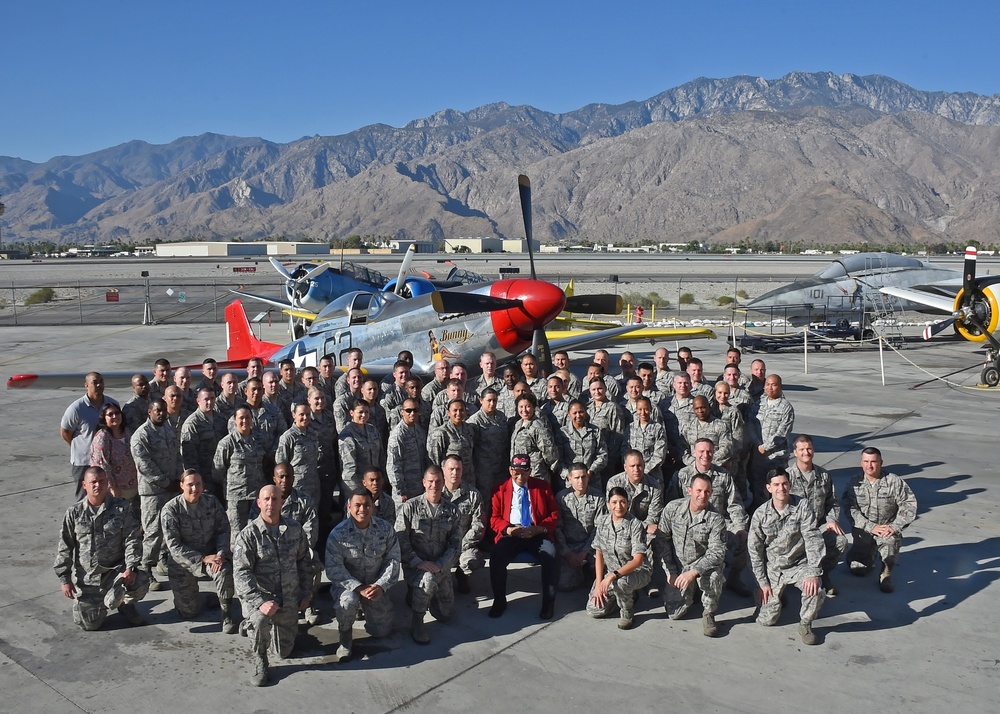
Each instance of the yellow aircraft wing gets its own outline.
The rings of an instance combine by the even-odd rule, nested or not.
[[[716,333],[710,329],[702,327],[659,328],[639,325],[629,326],[625,325],[606,330],[547,330],[546,335],[552,350],[563,349],[580,349],[597,344],[618,344],[638,342],[648,342],[652,344],[658,341],[668,340],[717,339]]]

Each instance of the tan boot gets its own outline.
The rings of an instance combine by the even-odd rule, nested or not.
[[[879,587],[882,592],[887,593],[892,593],[894,590],[894,584],[891,578],[892,567],[888,564],[884,564],[879,580]]]
[[[336,652],[336,656],[339,662],[346,662],[351,658],[353,645],[353,629],[339,630],[340,641]]]
[[[811,623],[799,623],[799,633],[803,643],[807,645],[814,645],[818,644],[818,639],[811,627]]]
[[[718,636],[718,630],[715,618],[713,613],[707,613],[703,615],[703,634],[707,637],[713,638]]]
[[[251,682],[253,686],[260,687],[265,685],[269,679],[269,664],[266,654],[256,652],[253,654],[255,670],[251,678]]]

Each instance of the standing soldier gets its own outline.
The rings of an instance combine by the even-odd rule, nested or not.
[[[277,486],[269,485],[261,488],[257,501],[260,512],[236,538],[233,559],[235,592],[241,601],[245,617],[240,626],[240,632],[251,639],[255,670],[250,680],[256,686],[263,686],[269,679],[268,652],[287,659],[293,649],[297,632],[298,612],[310,605],[313,576],[312,558],[306,537],[299,523],[281,516],[281,496]]]
[[[221,503],[212,495],[204,492],[203,480],[198,472],[190,469],[183,472],[181,478],[181,494],[170,500],[161,511],[161,525],[168,554],[168,572],[176,610],[183,619],[190,619],[199,615],[202,610],[198,581],[200,577],[212,577],[222,613],[222,631],[227,634],[235,634],[236,626],[231,616],[231,602],[234,590],[230,548],[230,525]]]
[[[509,435],[506,416],[497,408],[498,392],[491,388],[485,388],[480,397],[480,408],[467,421],[474,431],[475,437],[475,445],[473,456],[477,476],[476,485],[484,499],[484,503],[488,501],[493,488],[505,479],[507,472],[504,467],[507,462],[509,450]]]
[[[193,470],[205,475],[203,478],[205,490],[214,495],[218,495],[222,486],[214,481],[212,473],[214,455],[219,442],[227,433],[227,420],[215,409],[216,399],[215,392],[209,387],[203,387],[198,390],[197,397],[198,408],[182,425],[179,437],[180,444],[182,468],[186,470]]]
[[[386,637],[392,632],[394,609],[387,591],[401,578],[401,559],[399,542],[392,524],[373,516],[374,508],[369,491],[360,489],[351,493],[347,501],[347,517],[332,530],[326,544],[325,562],[339,630],[339,644],[336,655],[342,663],[351,657],[353,645],[353,626],[360,610],[365,614],[365,629],[373,638]]]
[[[456,589],[463,594],[470,592],[469,577],[474,570],[481,568],[485,565],[485,559],[480,549],[481,542],[485,532],[485,508],[481,494],[474,486],[463,484],[463,462],[457,454],[448,454],[441,465],[444,478],[444,498],[456,506],[460,514],[462,538],[461,551],[455,571]]]
[[[448,454],[458,454],[463,462],[463,470],[467,483],[474,486],[478,483],[475,477],[474,452],[476,432],[466,421],[468,411],[465,402],[459,397],[449,402],[447,406],[448,421],[429,432],[427,446],[428,458],[432,464],[441,464]]]
[[[234,415],[236,428],[220,441],[213,460],[213,469],[215,481],[226,486],[226,511],[232,534],[238,534],[247,524],[251,507],[254,502],[254,496],[266,482],[263,469],[264,449],[252,427],[252,415],[249,406],[238,407]]]
[[[377,428],[370,421],[370,406],[362,400],[358,400],[351,408],[351,421],[339,434],[339,446],[341,461],[341,476],[344,490],[343,497],[361,487],[363,474],[372,467],[382,469],[386,463],[385,448]]]
[[[426,431],[419,422],[419,404],[415,399],[407,398],[401,405],[401,419],[391,430],[387,447],[386,473],[392,490],[392,497],[398,509],[409,498],[419,495],[423,491],[422,482],[423,473],[429,463],[426,450]]]
[[[862,577],[874,569],[876,553],[882,558],[883,566],[879,579],[879,585],[882,592],[890,593],[895,589],[890,574],[898,560],[902,539],[902,531],[916,519],[917,503],[914,493],[902,478],[890,473],[883,474],[881,453],[877,448],[867,447],[862,452],[861,463],[863,474],[851,478],[843,494],[843,503],[852,526],[853,546],[847,557],[852,574]]]
[[[441,469],[433,464],[424,472],[424,494],[407,500],[397,514],[396,528],[404,574],[408,587],[408,601],[411,605],[411,635],[417,644],[427,644],[431,641],[423,620],[428,608],[437,620],[444,622],[450,621],[454,606],[454,590],[451,572],[458,560],[462,543],[461,518],[457,508],[443,497],[444,482]]]
[[[723,587],[723,572],[726,550],[724,521],[711,503],[712,481],[704,474],[695,474],[687,488],[688,498],[672,500],[663,510],[660,521],[663,550],[663,564],[667,581],[664,593],[665,609],[670,619],[681,619],[693,603],[695,586],[701,589],[703,610],[703,633],[710,638],[718,635],[715,617]]]
[[[122,406],[123,419],[126,427],[133,434],[139,426],[147,420],[148,414],[150,387],[148,379],[143,374],[135,374],[131,379],[133,394]]]
[[[220,379],[220,390],[216,398],[215,405],[215,411],[219,413],[227,422],[232,416],[236,407],[240,405],[242,398],[239,390],[238,381],[235,375],[231,373],[226,373]]]
[[[166,554],[162,549],[162,535],[160,529],[160,511],[170,497],[169,490],[175,486],[181,472],[178,437],[174,428],[167,423],[167,410],[163,399],[151,399],[147,420],[131,437],[130,445],[138,474],[141,518],[143,533],[142,561],[150,579],[149,588],[155,591],[161,588],[153,572],[155,567],[162,577],[167,575]]]
[[[54,567],[64,596],[74,600],[73,611],[74,621],[82,630],[99,630],[107,616],[109,608],[114,607],[134,626],[146,624],[134,605],[147,594],[149,584],[146,574],[140,570],[141,544],[139,525],[130,503],[109,494],[108,478],[101,467],[89,467],[84,471],[83,484],[86,497],[66,511]]]
[[[795,462],[788,467],[787,471],[790,481],[790,493],[810,502],[818,519],[817,524],[823,537],[826,550],[822,565],[822,585],[828,596],[835,596],[837,592],[830,579],[830,574],[839,562],[847,547],[847,539],[839,523],[841,510],[829,472],[814,463],[814,449],[812,437],[801,433],[793,442],[795,458]]]
[[[782,608],[781,597],[786,585],[794,585],[801,590],[799,634],[804,644],[811,645],[819,644],[811,625],[817,616],[825,598],[825,593],[820,586],[821,564],[825,551],[823,540],[816,525],[816,516],[809,502],[791,494],[787,473],[782,468],[769,473],[766,488],[772,498],[755,511],[751,520],[748,544],[751,566],[759,587],[760,610],[757,619],[758,624],[772,626],[777,623]]]
[[[307,494],[314,504],[318,503],[321,493],[318,471],[319,449],[315,434],[309,429],[311,418],[311,410],[307,404],[298,404],[292,414],[293,424],[279,438],[275,454],[275,463],[286,463],[292,466],[296,477],[297,489]]]
[[[763,387],[765,394],[752,408],[748,422],[752,446],[750,472],[751,489],[753,498],[751,509],[755,508],[768,499],[764,488],[769,471],[779,468],[784,468],[787,463],[789,438],[794,425],[794,410],[782,392],[782,382],[780,376],[773,374],[766,376]]]

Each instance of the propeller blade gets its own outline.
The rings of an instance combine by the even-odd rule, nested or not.
[[[977,250],[975,246],[967,246],[965,260],[963,275],[963,307],[972,303],[976,290],[976,274]]]
[[[411,265],[415,251],[415,245],[411,244],[408,248],[401,263],[394,291],[396,295],[402,296],[406,284],[405,279]]]
[[[291,274],[280,261],[272,256],[268,258],[270,262],[276,271],[287,281],[292,281],[293,279]]]
[[[531,350],[538,360],[543,374],[547,376],[552,374],[553,370],[553,366],[551,360],[551,352],[544,328],[534,330]]]
[[[531,203],[531,194],[530,179],[524,174],[518,176],[519,194],[526,239],[528,248],[531,277],[533,280],[537,279],[536,274],[532,244],[532,226]]]
[[[319,265],[308,272],[304,277],[299,279],[300,282],[307,282],[326,272],[330,268],[329,263],[324,262]]]
[[[435,311],[442,314],[455,313],[466,313],[489,312],[519,307],[523,305],[520,300],[511,300],[473,293],[442,291],[431,292],[431,304]]]
[[[622,310],[622,299],[620,295],[604,294],[595,295],[573,295],[567,297],[565,309],[570,312],[583,313],[610,314],[619,314]]]
[[[948,319],[926,327],[923,332],[923,339],[928,340],[941,332],[954,323],[957,317],[953,317]]]

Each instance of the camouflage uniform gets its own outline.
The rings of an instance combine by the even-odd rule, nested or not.
[[[624,420],[627,425],[638,420],[636,416],[637,402],[632,400],[626,395],[621,404],[624,414]],[[649,397],[651,408],[650,418],[651,422],[661,422],[663,419],[660,407],[660,401]]]
[[[423,494],[406,501],[398,511],[395,525],[406,582],[412,590],[412,611],[420,615],[430,609],[433,616],[440,621],[449,619],[454,607],[454,592],[452,570],[457,563],[462,546],[461,516],[454,504],[443,498],[436,507],[429,503]],[[432,561],[441,569],[436,575],[418,568],[422,561]]]
[[[387,446],[386,475],[392,490],[392,498],[398,505],[402,503],[401,496],[412,497],[423,492],[422,480],[424,471],[429,463],[426,448],[426,430],[417,422],[411,427],[401,421],[391,430]]]
[[[299,603],[311,596],[313,573],[310,550],[302,527],[296,522],[282,517],[278,525],[270,527],[259,517],[254,519],[237,535],[233,552],[233,576],[236,594],[241,601],[246,620],[246,631],[251,640],[251,650],[265,657],[269,649],[283,658],[288,657],[294,645],[297,630]],[[280,609],[272,616],[264,616],[259,606],[273,600]]]
[[[444,390],[446,386],[446,382],[438,381],[437,379],[433,379],[423,386],[420,395],[422,401],[427,402],[428,405],[432,405],[434,400],[438,394]]]
[[[417,421],[425,431],[429,428],[430,418],[431,414],[430,409],[430,404],[425,401],[421,400],[417,402],[418,406],[418,417]],[[402,403],[393,410],[387,413],[390,431],[403,419],[401,413]]]
[[[673,500],[663,510],[660,521],[663,555],[663,567],[668,576],[672,579],[684,572],[695,569],[699,576],[682,591],[668,583],[664,590],[665,609],[670,619],[680,619],[694,602],[695,582],[702,593],[701,600],[705,614],[713,614],[717,611],[724,583],[723,576],[726,549],[724,520],[711,503],[699,513],[693,513],[690,508],[690,498]]]
[[[478,486],[476,475],[474,455],[476,432],[474,428],[467,423],[457,425],[449,420],[439,427],[430,431],[428,435],[427,446],[428,458],[432,464],[440,465],[448,454],[455,454],[461,457],[463,465],[463,478],[466,483]]]
[[[515,399],[513,390],[508,389],[505,387],[498,391],[497,410],[504,414],[505,417],[510,418],[517,417],[517,413]]]
[[[825,556],[821,564],[825,575],[834,569],[847,548],[847,537],[824,527],[828,523],[839,523],[841,511],[840,504],[836,496],[832,479],[828,471],[814,464],[811,472],[803,473],[794,462],[786,469],[790,483],[790,493],[809,501],[817,517],[817,524],[825,543]]]
[[[848,563],[857,562],[869,567],[874,565],[876,548],[886,566],[893,567],[898,559],[902,538],[902,531],[916,519],[917,503],[914,493],[902,478],[890,473],[884,473],[873,483],[868,481],[863,474],[853,477],[848,483],[843,493],[843,504],[853,528],[853,545],[847,556]],[[872,535],[871,530],[875,525],[891,525],[895,532],[892,536],[885,538]]]
[[[694,458],[691,451],[698,440],[704,438],[711,439],[714,445],[713,458],[714,462],[729,469],[731,463],[736,453],[733,437],[727,422],[711,415],[707,421],[702,421],[696,418],[688,420],[681,428],[682,437],[688,446],[683,459],[684,464],[690,466],[694,464]]]
[[[556,500],[560,512],[555,534],[558,555],[563,558],[568,553],[586,553],[587,557],[580,568],[570,568],[564,563],[560,570],[559,589],[565,591],[573,590],[584,583],[588,574],[593,572],[593,542],[596,531],[596,518],[606,512],[606,503],[602,494],[595,487],[588,487],[587,491],[582,497],[578,497],[571,487],[557,493]]]
[[[627,420],[622,406],[612,401],[606,401],[599,406],[591,400],[588,405],[588,422],[601,429],[608,449],[609,459],[605,475],[620,471],[621,461],[620,457],[622,440]]]
[[[175,608],[182,618],[189,619],[196,617],[202,610],[198,579],[207,576],[213,580],[224,617],[228,617],[234,589],[230,551],[230,524],[222,505],[214,496],[204,492],[196,505],[187,503],[181,494],[169,501],[161,510],[161,526],[168,555],[168,571]],[[224,563],[218,572],[213,574],[210,566],[202,562],[203,556],[217,554],[224,558]]]
[[[255,428],[267,437],[262,442],[268,454],[274,454],[280,437],[288,428],[288,424],[278,407],[263,399],[259,408],[250,407]],[[230,416],[230,432],[235,427]]]
[[[448,409],[451,399],[446,391],[441,391],[435,398],[431,407],[431,418],[428,430],[429,432],[449,422]],[[479,410],[480,406],[478,398],[474,393],[466,391],[461,398],[467,409],[467,416],[470,416]]]
[[[380,405],[385,413],[387,418],[390,419],[390,414],[401,406],[408,397],[404,388],[398,386],[393,382],[387,386],[383,384],[381,394]]]
[[[608,452],[607,445],[599,428],[591,424],[585,424],[582,429],[578,429],[571,423],[567,423],[558,433],[561,450],[561,460],[559,468],[559,474],[568,487],[569,467],[575,462],[583,463],[592,473],[592,478],[595,483],[602,483],[608,463]]]
[[[675,373],[669,370],[661,370],[657,369],[655,379],[655,383],[657,388],[660,392],[668,397],[673,395],[673,384]]]
[[[370,423],[366,423],[363,427],[351,421],[340,434],[341,475],[346,491],[351,491],[362,487],[362,475],[373,467],[384,469],[386,462],[386,454],[384,445],[376,427]]]
[[[478,490],[464,484],[454,493],[446,488],[443,491],[443,498],[449,500],[458,510],[460,515],[462,536],[461,551],[458,562],[458,566],[467,576],[474,570],[484,567],[485,563],[485,558],[479,547],[485,532],[485,510],[483,498]]]
[[[332,521],[332,513],[334,492],[338,479],[338,438],[332,413],[328,408],[318,414],[314,412],[308,427],[309,431],[315,436],[318,449],[317,464],[317,472],[320,488],[320,497],[317,503],[320,520],[329,528]]]
[[[726,469],[713,465],[708,472],[700,475],[708,477],[712,485],[711,504],[724,521],[727,533],[727,557],[731,570],[730,576],[739,578],[739,572],[747,567],[747,551],[746,542],[736,534],[748,530],[748,517],[743,505],[741,496],[736,490],[732,477]],[[695,475],[701,473],[694,465],[679,470],[674,476],[668,489],[668,498],[676,499],[685,497]]]
[[[361,608],[365,613],[365,630],[374,637],[383,637],[391,634],[393,623],[393,606],[388,590],[401,579],[400,548],[393,525],[377,517],[373,517],[368,528],[361,531],[349,516],[334,528],[327,539],[325,555],[326,572],[331,584],[331,592],[339,630],[351,630]],[[366,585],[379,585],[384,593],[374,600],[362,600],[356,589]]]
[[[648,477],[662,485],[666,482],[662,470],[662,466],[667,454],[667,437],[663,424],[651,421],[644,425],[636,419],[625,428],[621,448],[621,455],[624,462],[625,452],[629,449],[636,449],[643,454],[645,471]]]
[[[350,412],[358,401],[362,401],[359,393],[346,392],[343,396],[339,397],[334,403],[332,408],[333,412],[336,430],[338,434],[344,430],[353,420]]]
[[[290,385],[286,384],[281,378],[278,382],[278,390],[276,396],[277,405],[288,423],[292,422],[291,416],[292,410],[292,405],[298,403],[306,403],[307,399],[306,391],[302,384],[298,382],[294,382]]]
[[[525,377],[524,380],[528,385],[529,389],[536,398],[539,406],[545,401],[546,401],[548,396],[547,389],[547,382],[546,378],[537,375],[535,378],[529,379]]]
[[[249,519],[249,513],[259,491],[266,483],[263,469],[264,449],[258,438],[258,433],[251,429],[250,435],[244,436],[235,431],[228,434],[220,441],[215,453],[213,464],[214,479],[225,489],[227,503],[226,512],[233,537],[245,527]]]
[[[214,455],[219,442],[227,433],[227,424],[225,419],[215,411],[203,412],[199,409],[184,422],[179,435],[182,469],[195,469],[202,477],[206,491],[215,494],[219,484],[214,482],[212,472]]]
[[[790,403],[783,396],[773,400],[764,396],[752,407],[748,422],[751,444],[751,486],[755,505],[762,503],[770,497],[766,491],[766,474],[773,469],[786,467],[789,444],[788,440],[794,425],[794,411]],[[765,455],[759,452],[758,446],[763,446],[769,453]]]
[[[140,398],[138,395],[133,394],[133,396],[121,406],[124,424],[130,433],[134,433],[148,418],[149,400]]]
[[[690,394],[691,398],[698,396],[704,396],[709,400],[710,404],[714,401],[714,384],[710,384],[706,382],[700,382],[696,383],[692,382]]]
[[[215,413],[222,417],[226,423],[234,415],[236,408],[244,403],[244,400],[238,392],[230,401],[221,393],[217,395],[214,409]]]
[[[142,552],[139,523],[129,502],[107,494],[103,504],[95,509],[85,499],[71,506],[64,516],[54,568],[61,583],[74,585],[77,591],[73,603],[73,621],[84,630],[95,630],[100,628],[108,614],[104,599],[119,574],[130,569],[136,577],[133,586],[126,590],[124,604],[133,605],[147,595],[149,584],[148,576],[139,569]]]
[[[516,454],[525,454],[530,457],[532,466],[532,476],[550,481],[551,470],[557,467],[559,459],[559,452],[547,421],[537,416],[527,423],[522,419],[518,419],[512,430],[510,442],[510,451],[505,462],[506,464]]]
[[[726,467],[730,470],[739,493],[745,496],[747,489],[747,462],[750,455],[750,447],[748,431],[746,425],[745,417],[739,407],[731,404],[724,409],[717,406],[713,409],[713,413],[728,424],[732,436],[733,456]]]
[[[772,589],[772,597],[762,605],[756,622],[766,626],[776,625],[781,611],[780,597],[785,587],[791,583],[801,590],[803,581],[809,577],[820,577],[822,573],[821,563],[825,553],[824,542],[816,526],[816,515],[808,501],[789,495],[789,503],[784,513],[778,513],[770,499],[755,511],[751,520],[748,543],[751,566],[760,588],[768,586]],[[827,594],[819,587],[816,595],[801,594],[800,623],[811,623],[817,616]]]
[[[633,609],[634,594],[649,584],[652,573],[652,567],[645,528],[641,520],[628,513],[622,521],[615,523],[610,513],[604,513],[596,519],[593,548],[602,552],[606,572],[612,572],[626,565],[636,554],[643,553],[646,557],[638,568],[612,582],[608,590],[609,595],[603,606],[597,606],[592,600],[597,579],[588,594],[587,613],[593,617],[604,617],[610,615],[617,607],[624,618],[630,619]]]
[[[564,399],[557,402],[548,399],[539,405],[538,410],[540,416],[548,420],[550,428],[554,434],[558,434],[559,431],[570,424],[568,416],[568,411],[569,403]]]
[[[646,526],[653,524],[658,525],[664,505],[662,487],[651,479],[645,474],[638,484],[632,484],[625,473],[620,473],[610,478],[605,489],[605,495],[614,487],[624,488],[629,497],[629,512]]]
[[[494,389],[499,394],[505,387],[501,377],[495,374],[493,378],[487,378],[482,374],[468,381],[467,391],[481,398],[484,391],[489,388]]]
[[[467,422],[473,428],[475,435],[475,447],[473,451],[477,486],[484,499],[489,499],[493,489],[509,477],[509,473],[506,467],[509,462],[509,432],[505,415],[497,409],[491,416],[481,409],[470,417]]]
[[[612,375],[608,374],[603,377],[603,381],[605,382],[607,399],[618,402],[622,398],[623,392],[617,380]]]
[[[275,452],[275,463],[286,463],[292,466],[297,490],[309,495],[313,503],[317,503],[321,497],[321,491],[318,472],[319,447],[314,433],[308,430],[304,431],[297,426],[293,424],[279,438]]]
[[[140,508],[143,533],[143,568],[150,571],[166,554],[161,552],[162,538],[159,522],[159,511],[169,499],[168,490],[172,484],[178,480],[181,470],[178,438],[175,430],[168,423],[158,427],[148,420],[132,435],[130,444],[139,479]]]

